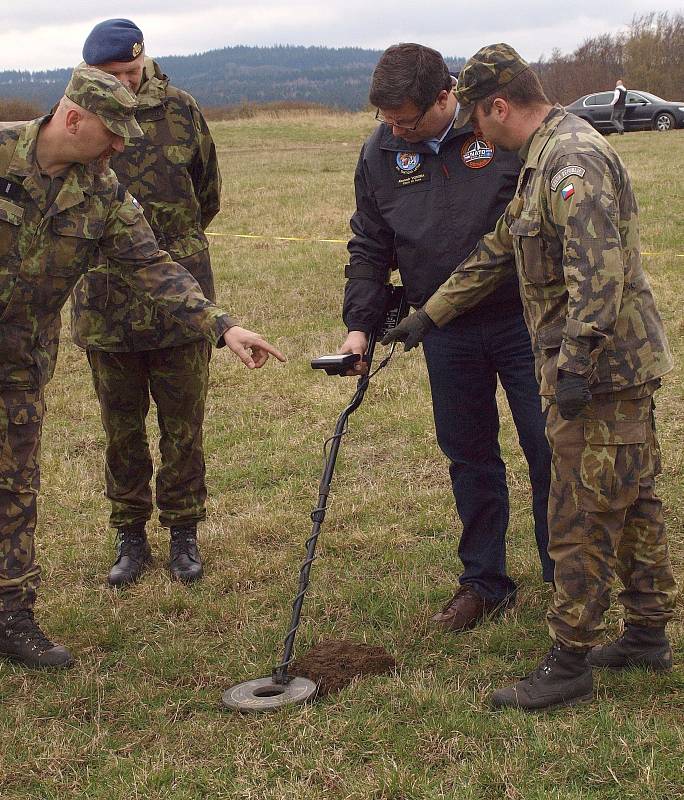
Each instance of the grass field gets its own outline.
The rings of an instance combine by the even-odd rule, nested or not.
[[[224,351],[214,353],[206,436],[210,517],[200,534],[207,578],[191,589],[170,581],[166,574],[167,532],[152,526],[155,564],[139,585],[117,594],[104,586],[114,544],[102,489],[103,435],[85,357],[65,336],[55,378],[48,390],[38,548],[45,575],[37,615],[55,639],[69,645],[78,659],[74,669],[65,674],[37,673],[0,663],[0,798],[85,798],[286,800],[547,800],[670,800],[684,797],[684,632],[680,613],[670,628],[678,666],[670,675],[598,674],[594,705],[539,715],[490,712],[486,700],[490,691],[533,668],[549,645],[543,617],[548,596],[537,570],[525,465],[504,403],[502,441],[511,489],[510,572],[520,584],[519,604],[503,619],[456,638],[431,628],[429,618],[453,591],[459,570],[456,549],[458,530],[444,459],[435,446],[426,374],[420,353],[398,354],[374,382],[343,444],[297,652],[323,637],[350,638],[386,647],[401,665],[397,676],[364,680],[318,703],[265,716],[237,717],[219,709],[221,691],[238,681],[267,674],[278,659],[321,467],[321,446],[353,391],[353,382],[310,372],[311,356],[336,350],[344,335],[339,317],[345,245],[316,239],[346,239],[353,202],[352,176],[360,144],[374,124],[369,115],[312,115],[213,122],[224,177],[223,210],[210,229],[220,303],[279,345],[291,360],[250,374]],[[684,130],[668,134],[642,133],[610,138],[629,166],[640,204],[644,258],[679,364],[658,395],[658,422],[665,460],[661,485],[677,578],[684,582],[684,460],[682,276],[684,272],[684,195],[679,168],[684,162]],[[618,630],[618,608],[609,613],[610,632]],[[299,237],[307,241],[277,241],[276,236]]]

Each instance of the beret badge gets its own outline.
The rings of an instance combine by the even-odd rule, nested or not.
[[[135,42],[132,46],[132,54],[133,58],[136,58],[142,51],[143,47],[142,43],[138,42]]]

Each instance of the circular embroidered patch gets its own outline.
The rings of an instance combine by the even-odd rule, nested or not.
[[[400,171],[407,174],[414,172],[419,167],[421,162],[421,158],[420,154],[409,152],[398,152],[396,158],[396,168]]]
[[[461,156],[464,164],[471,169],[480,169],[486,167],[493,159],[495,150],[494,145],[484,139],[479,138],[473,135],[466,140],[461,149]]]

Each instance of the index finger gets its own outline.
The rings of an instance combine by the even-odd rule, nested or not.
[[[267,341],[262,339],[259,339],[250,346],[257,347],[262,349],[266,351],[283,363],[286,363],[287,361],[286,357],[274,346]]]

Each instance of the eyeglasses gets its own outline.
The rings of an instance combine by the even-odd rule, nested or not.
[[[430,108],[424,110],[415,121],[413,124],[407,124],[395,120],[387,119],[381,112],[379,108],[376,110],[375,119],[378,121],[388,125],[394,127],[410,132],[417,130]]]

